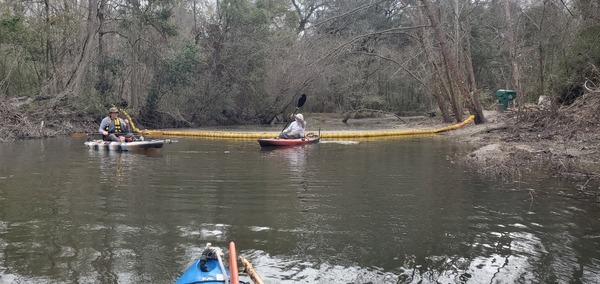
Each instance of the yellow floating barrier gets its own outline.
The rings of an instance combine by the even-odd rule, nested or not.
[[[184,136],[195,137],[218,138],[243,139],[255,139],[276,137],[280,132],[237,132],[215,131],[181,131],[159,130],[141,130],[136,128],[128,114],[123,110],[124,115],[131,121],[132,129],[136,132],[150,136]],[[359,131],[349,132],[320,132],[320,138],[334,138],[338,139],[349,138],[360,138],[383,137],[409,135],[425,135],[434,134],[457,129],[473,121],[475,115],[470,115],[467,119],[460,123],[436,129],[416,130],[399,130],[395,131],[391,130],[377,131],[367,131],[363,132]]]

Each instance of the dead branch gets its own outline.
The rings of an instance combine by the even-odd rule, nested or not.
[[[241,262],[244,267],[244,272],[247,273],[255,284],[263,284],[263,282],[261,278],[257,272],[254,269],[252,265],[248,260],[241,256],[239,256],[238,259]]]
[[[587,85],[589,81],[590,80],[586,80],[584,83],[584,88],[588,91],[592,93],[600,93],[600,88],[596,87],[595,88],[593,87],[588,87],[588,85]],[[590,84],[594,85],[593,83]]]

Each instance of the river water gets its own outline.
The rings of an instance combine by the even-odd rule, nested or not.
[[[225,249],[230,241],[235,241],[239,254],[250,260],[265,283],[600,283],[600,202],[579,192],[579,185],[537,175],[526,176],[517,182],[502,182],[473,175],[452,160],[465,152],[461,147],[435,137],[349,141],[325,141],[319,144],[285,149],[263,150],[255,140],[182,139],[152,154],[98,152],[84,148],[84,139],[65,137],[0,144],[0,283],[173,283],[209,242]]]

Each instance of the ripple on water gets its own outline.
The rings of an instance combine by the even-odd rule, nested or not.
[[[252,231],[258,232],[271,230],[271,228],[269,227],[263,227],[255,226],[251,226],[250,229]]]
[[[224,224],[219,224],[201,223],[196,226],[192,226],[178,227],[179,233],[181,237],[188,238],[192,237],[196,238],[211,239],[220,240],[225,238],[222,238],[225,234],[229,226]]]
[[[358,265],[343,266],[308,258],[304,259],[299,259],[295,257],[274,256],[259,250],[250,250],[246,251],[240,251],[237,255],[242,255],[250,261],[263,280],[267,283],[279,283],[283,284],[302,283],[379,283],[383,284],[390,283],[398,283],[399,276],[389,272],[383,272],[380,268]]]

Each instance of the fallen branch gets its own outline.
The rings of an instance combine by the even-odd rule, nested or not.
[[[238,258],[241,263],[243,264],[244,268],[244,272],[247,273],[255,284],[264,284],[261,278],[258,274],[254,269],[251,263],[243,257],[241,256],[238,257]]]
[[[584,83],[584,88],[590,92],[593,93],[600,93],[600,88],[596,87],[595,87],[593,83],[590,83],[594,86],[592,87],[588,87],[587,85],[589,81],[590,80],[586,80]]]

